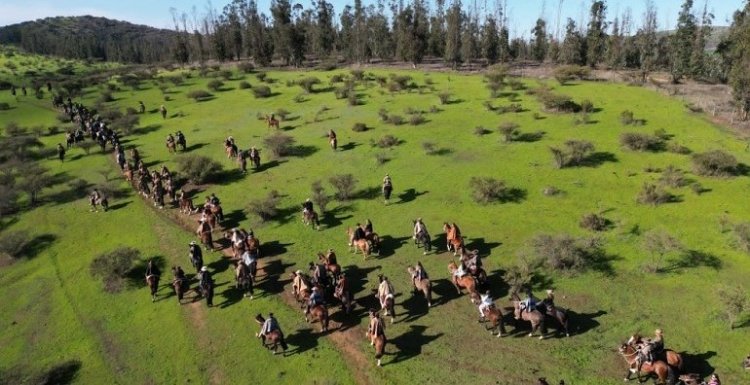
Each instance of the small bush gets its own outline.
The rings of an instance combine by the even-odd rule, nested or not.
[[[587,100],[582,101],[580,105],[581,105],[581,111],[584,113],[593,113],[594,111],[594,106],[592,102],[590,100],[586,99]]]
[[[514,137],[518,134],[518,130],[519,126],[516,122],[503,122],[498,128],[499,133],[503,136],[503,140],[506,142],[512,142]]]
[[[664,230],[656,229],[652,229],[644,234],[642,240],[642,247],[651,257],[651,261],[644,266],[647,272],[656,273],[660,271],[666,256],[672,254],[679,254],[684,252],[684,247],[679,240]]]
[[[620,115],[620,120],[623,125],[630,125],[634,124],[634,120],[635,121],[633,112],[629,110],[624,110]]]
[[[202,184],[216,179],[222,170],[222,165],[208,157],[197,155],[184,155],[177,158],[178,167],[181,175],[183,175],[195,184]]]
[[[562,66],[556,68],[553,75],[558,82],[562,85],[564,85],[571,80],[578,79],[582,80],[588,78],[590,75],[590,69],[584,66],[568,65]]]
[[[482,126],[476,126],[474,130],[474,134],[478,136],[482,136],[490,133],[491,131]]]
[[[706,191],[702,185],[699,183],[695,182],[691,184],[690,183],[691,192],[692,190],[694,194],[699,195]]]
[[[559,195],[563,192],[560,189],[554,186],[545,186],[542,191],[543,195],[548,196],[554,196]]]
[[[383,108],[380,108],[378,112],[378,115],[379,117],[383,123],[387,123],[389,115],[387,110]]]
[[[539,91],[536,95],[546,110],[551,111],[573,113],[581,111],[581,106],[573,101],[572,98],[566,95],[556,94],[549,91]]]
[[[353,125],[352,130],[356,132],[363,132],[368,130],[368,128],[366,124],[358,122]]]
[[[693,155],[692,160],[694,172],[698,175],[720,177],[732,176],[736,174],[739,165],[737,159],[732,155],[721,150],[715,150],[707,152]]]
[[[0,255],[2,255],[15,259],[21,258],[27,250],[27,249],[31,244],[31,238],[28,232],[24,231],[8,231],[0,234]]]
[[[224,85],[224,84],[221,80],[215,79],[208,82],[207,87],[211,90],[215,92],[219,91]]]
[[[90,272],[92,276],[101,278],[105,286],[106,291],[112,293],[121,291],[124,287],[126,277],[133,267],[134,262],[140,259],[140,252],[136,249],[128,247],[121,247],[107,253],[101,254],[93,259],[90,265]]]
[[[409,123],[414,126],[419,125],[425,123],[426,120],[422,114],[414,114],[409,117]]]
[[[624,133],[620,135],[620,142],[623,147],[633,151],[660,151],[663,147],[663,141],[658,137],[646,134],[630,132],[631,133]]]
[[[267,74],[264,72],[259,72],[255,75],[258,80],[262,82],[265,82],[267,78]]]
[[[734,286],[722,286],[717,290],[716,297],[720,299],[723,307],[723,311],[727,321],[728,321],[729,331],[733,330],[738,319],[750,310],[750,299],[748,298],[746,289],[740,285]]]
[[[603,231],[607,229],[607,220],[602,216],[598,214],[594,213],[583,215],[579,223],[579,227],[592,231]]]
[[[329,181],[336,190],[335,197],[339,200],[344,201],[349,200],[352,196],[356,186],[357,181],[352,174],[344,174],[342,175],[335,175],[329,178]]]
[[[3,111],[10,110],[10,108],[11,108],[9,104],[5,102],[0,102],[0,111]]]
[[[306,96],[299,94],[301,95],[296,95],[293,99],[294,102],[298,103],[302,103],[306,101],[307,99],[304,97]]]
[[[238,71],[244,73],[248,74],[254,71],[255,67],[254,67],[253,63],[247,62],[237,63],[236,67]]]
[[[561,149],[556,147],[550,147],[550,150],[553,155],[554,164],[557,168],[572,167],[582,165],[586,158],[595,151],[595,147],[591,142],[580,140],[569,140],[565,142],[565,148]]]
[[[469,186],[472,191],[472,196],[475,201],[480,204],[486,204],[496,202],[503,202],[509,200],[511,191],[506,185],[504,181],[492,178],[476,177],[472,177],[469,182]]]
[[[349,106],[356,106],[360,104],[360,101],[356,93],[354,92],[350,92],[347,97],[347,102]]]
[[[443,91],[437,94],[442,105],[446,105],[450,103],[453,94],[447,91]]]
[[[511,292],[520,292],[525,288],[530,287],[536,276],[536,271],[539,267],[539,262],[530,260],[526,258],[520,258],[519,263],[509,266],[501,278],[505,281],[510,288]]]
[[[352,87],[347,84],[343,86],[335,88],[334,93],[336,98],[339,99],[344,99],[349,97],[350,95],[354,93],[354,91]]]
[[[603,253],[601,240],[597,238],[575,238],[566,234],[553,235],[542,234],[534,237],[530,242],[535,255],[548,267],[554,270],[566,272],[579,272],[583,271],[594,263]]]
[[[506,81],[506,84],[512,89],[510,90],[517,91],[522,90],[526,88],[524,84],[524,83],[519,80],[515,79],[510,79]]]
[[[266,98],[271,96],[272,94],[270,87],[263,85],[259,86],[254,86],[252,89],[253,93],[256,98]]]
[[[321,83],[320,79],[319,79],[315,77],[307,77],[297,81],[297,83],[305,92],[310,93],[314,92],[314,86]]]
[[[266,148],[268,148],[275,157],[281,157],[285,156],[292,155],[294,148],[295,139],[293,137],[280,133],[276,133],[263,139],[264,144]]]
[[[540,120],[544,119],[544,116],[537,112],[535,112],[532,116],[534,120]]]
[[[381,148],[390,148],[395,146],[399,144],[399,140],[395,137],[391,135],[385,135],[377,141],[376,145]]]
[[[433,142],[423,142],[422,145],[423,150],[424,150],[427,155],[431,155],[435,153],[438,150]]]
[[[98,100],[103,103],[111,102],[114,101],[114,98],[111,91],[105,90],[100,93],[100,96]]]
[[[665,190],[661,187],[651,183],[645,183],[642,189],[639,193],[637,197],[637,202],[641,204],[646,204],[656,206],[673,201],[673,195]]]
[[[241,89],[248,89],[252,88],[252,87],[250,83],[246,81],[242,81],[238,84],[238,88]]]
[[[189,91],[186,95],[187,97],[193,99],[197,102],[198,102],[211,98],[213,95],[207,91],[203,90],[191,90],[193,91]]]
[[[432,105],[429,110],[429,112],[435,114],[433,113],[437,113],[441,111],[440,110],[437,106],[433,105]]]
[[[332,84],[336,83],[340,83],[344,81],[345,80],[345,76],[342,74],[336,74],[331,77],[330,82]]]
[[[402,116],[395,114],[390,114],[387,119],[387,123],[394,125],[401,125],[404,123],[404,119]]]
[[[364,78],[364,71],[359,69],[354,69],[350,71],[350,74],[353,76],[351,77],[357,81],[362,81]]]
[[[320,180],[313,182],[311,186],[312,194],[311,200],[320,210],[321,214],[325,212],[327,204],[330,202],[331,198],[326,192]]]
[[[272,190],[265,199],[259,199],[251,200],[246,208],[246,209],[250,214],[255,215],[263,222],[273,219],[278,215],[279,211],[277,207],[280,199],[278,192],[276,190]]]
[[[670,153],[681,154],[685,155],[691,153],[691,150],[688,148],[675,142],[669,142],[667,146],[667,151],[672,152]]]
[[[381,165],[386,163],[389,159],[389,157],[385,154],[379,153],[375,155],[375,161],[377,165]]]
[[[660,178],[660,182],[665,185],[670,187],[677,188],[687,186],[688,182],[683,171],[676,168],[670,165],[663,172]]]
[[[291,114],[292,113],[287,110],[282,108],[278,108],[274,113],[274,115],[283,121],[287,119]]]

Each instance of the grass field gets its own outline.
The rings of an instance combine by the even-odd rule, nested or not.
[[[279,272],[305,268],[317,252],[334,247],[345,270],[355,278],[359,304],[368,306],[379,272],[391,277],[397,291],[397,322],[386,329],[390,342],[382,369],[371,360],[357,367],[331,343],[334,338],[317,338],[317,325],[307,326],[299,313],[279,300],[278,285],[267,285],[260,299],[238,301],[229,284],[218,287],[218,308],[208,309],[201,303],[178,307],[172,297],[151,305],[145,285],[114,296],[101,291],[101,283],[90,278],[87,267],[94,256],[122,244],[139,248],[145,257],[161,256],[167,265],[186,264],[186,245],[192,236],[133,195],[110,203],[120,207],[109,213],[88,213],[85,197],[71,197],[62,186],[44,192],[45,204],[23,213],[4,230],[28,229],[53,241],[33,258],[1,268],[0,282],[8,297],[0,322],[6,326],[0,334],[0,368],[6,373],[37,373],[67,360],[80,360],[77,383],[96,383],[106,377],[121,383],[242,383],[250,380],[261,383],[442,383],[507,384],[530,383],[539,376],[574,384],[619,384],[626,367],[615,348],[633,332],[664,328],[668,347],[688,354],[688,371],[720,374],[727,384],[747,381],[739,365],[750,345],[748,327],[728,331],[715,290],[721,285],[746,282],[750,258],[733,246],[731,233],[721,230],[720,218],[745,222],[750,212],[742,198],[748,191],[748,177],[708,178],[691,174],[691,156],[664,152],[633,152],[620,148],[620,133],[663,130],[694,153],[723,148],[748,165],[746,144],[670,99],[644,89],[620,84],[582,82],[554,88],[578,100],[591,99],[597,109],[590,124],[576,125],[572,114],[543,113],[535,98],[521,91],[491,101],[496,105],[521,104],[525,112],[499,115],[481,106],[490,96],[480,75],[402,71],[420,85],[431,83],[436,91],[390,93],[373,81],[356,87],[361,105],[351,106],[326,89],[331,76],[348,72],[268,72],[274,97],[256,100],[249,89],[238,89],[239,81],[262,84],[254,75],[234,75],[212,99],[197,103],[185,96],[188,91],[205,88],[208,80],[193,72],[183,85],[170,87],[166,93],[147,82],[137,92],[123,86],[112,105],[135,108],[142,99],[150,112],[141,116],[140,130],[127,138],[153,167],[163,164],[176,170],[175,157],[164,148],[166,134],[182,129],[192,153],[213,157],[231,171],[238,167],[223,154],[222,140],[231,134],[241,148],[262,147],[262,172],[230,173],[217,185],[204,186],[196,201],[215,191],[232,223],[253,230],[274,255],[265,261]],[[508,306],[508,287],[499,277],[529,249],[528,241],[538,233],[592,235],[578,226],[582,214],[601,212],[613,225],[602,235],[608,268],[573,275],[544,270],[537,294],[549,287],[556,288],[558,305],[574,310],[572,338],[527,339],[524,332],[494,339],[476,323],[477,313],[466,297],[455,297],[446,267],[453,255],[442,252],[425,256],[410,243],[411,220],[421,216],[436,239],[443,221],[458,222],[471,247],[480,249],[499,305]],[[330,175],[355,174],[359,193],[350,202],[331,202],[319,233],[299,223],[299,204],[310,195],[310,184],[319,179],[331,194]],[[698,196],[687,187],[668,189],[679,199],[657,207],[636,204],[636,197],[645,181],[656,181],[662,174],[645,171],[671,165],[683,170],[706,190]],[[663,228],[702,258],[672,257],[662,273],[645,273],[643,267],[652,258],[640,247],[645,231]],[[284,358],[271,356],[251,337],[257,329],[251,316],[274,310],[297,353]],[[115,168],[109,156],[74,149],[65,163],[45,162],[54,173],[102,184],[101,170]],[[292,113],[280,126],[300,144],[300,155],[270,161],[261,140],[271,133],[256,115],[272,113],[280,107]],[[16,108],[0,112],[0,120],[28,126],[57,124],[49,102],[29,97],[13,99],[4,91],[0,99]],[[346,228],[368,218],[385,241],[384,253],[367,261],[346,252]],[[483,206],[472,201],[469,180],[473,176],[495,177],[520,190],[517,201]],[[596,155],[589,166],[555,169],[549,149],[570,139],[586,139],[596,146]],[[427,312],[420,298],[412,298],[406,266],[423,262],[434,283],[438,305]],[[282,219],[261,224],[244,210],[249,200],[265,197],[271,189],[281,192]],[[425,111],[426,123],[417,126],[381,124],[378,109],[405,116],[405,108]],[[505,121],[516,122],[528,139],[505,144],[494,128]],[[385,207],[378,193],[384,173],[392,175],[395,200]],[[320,91],[306,94],[288,82],[311,76],[321,79]],[[218,252],[211,257],[220,285],[232,279]],[[622,126],[619,114],[627,108],[647,123],[642,127]],[[390,133],[401,141],[391,149],[374,148],[370,143]],[[330,150],[325,135],[329,128],[337,131],[340,151]],[[353,347],[372,359],[372,350],[363,338]],[[334,313],[334,322],[365,325],[365,318],[346,319]],[[451,91],[453,102],[441,106],[438,91]],[[92,106],[99,92],[91,89],[81,100]],[[553,198],[541,193],[549,185],[564,191]],[[165,103],[171,116],[163,121],[155,109]],[[371,128],[363,133],[350,130],[356,121]],[[63,141],[62,135],[41,138],[48,145]],[[427,156],[422,142],[432,142],[436,153]],[[482,136],[473,134],[479,124],[493,132]],[[387,76],[391,71],[371,70],[374,76]],[[523,80],[529,89],[538,86],[536,80]],[[376,162],[377,154],[389,159],[383,164]]]

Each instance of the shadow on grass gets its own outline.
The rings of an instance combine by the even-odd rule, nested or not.
[[[354,194],[354,199],[374,199],[380,196],[381,194],[381,188],[376,186],[372,187],[368,187],[361,190]]]
[[[183,152],[197,150],[202,148],[208,145],[208,143],[196,143],[186,147],[185,151],[180,150],[180,152]]]
[[[596,152],[583,159],[579,166],[588,167],[596,167],[600,166],[605,163],[610,162],[615,163],[619,161],[615,154],[610,152]]]
[[[340,151],[346,151],[353,150],[355,147],[360,146],[361,146],[361,143],[349,142],[348,143],[338,147],[342,150]]]
[[[344,221],[348,219],[353,218],[353,214],[345,215],[344,214],[352,210],[352,205],[344,205],[342,206],[338,206],[331,210],[325,212],[320,220],[321,224],[323,224],[328,228],[336,227],[342,225]],[[342,234],[342,238],[346,235]]]
[[[30,259],[32,259],[37,256],[43,251],[52,245],[56,241],[58,237],[56,235],[47,233],[35,236],[20,252],[20,256]]]
[[[686,372],[692,372],[700,374],[701,377],[706,377],[714,373],[715,368],[707,361],[718,354],[714,351],[708,351],[704,353],[679,352],[683,360],[683,366]]]
[[[388,364],[395,364],[415,357],[421,354],[422,350],[422,347],[444,335],[440,333],[432,335],[426,335],[425,332],[427,328],[425,326],[417,325],[410,325],[409,330],[401,335],[390,340],[389,342],[394,345],[399,350],[395,353],[391,353],[388,355],[396,355]]]
[[[263,172],[287,162],[286,160],[278,161],[280,160],[271,160],[271,161],[263,163],[262,162],[258,168],[254,168],[254,172]]]
[[[522,142],[531,143],[539,141],[543,138],[546,133],[543,131],[537,131],[535,132],[522,133],[513,139],[513,140],[517,142]]]
[[[298,329],[296,332],[285,337],[285,339],[288,345],[293,348],[285,352],[284,351],[284,356],[295,354],[301,354],[317,347],[318,345],[318,341],[319,333],[315,333],[312,328],[307,328],[303,329]]]
[[[266,262],[262,269],[263,275],[259,273],[255,283],[255,288],[269,294],[278,294],[283,292],[285,285],[291,282],[291,278],[285,277],[284,276],[286,269],[295,265],[291,263],[285,264],[279,259]]]
[[[707,267],[718,271],[722,266],[722,261],[714,255],[707,252],[695,250],[688,250],[675,259],[669,260],[670,266],[660,270],[662,272],[674,272],[682,269],[702,267]]]
[[[224,219],[222,222],[222,226],[226,228],[236,228],[240,227],[240,222],[247,220],[247,217],[244,211],[240,209],[236,209],[224,215]]]
[[[567,308],[567,312],[569,320],[569,328],[571,335],[576,334],[582,334],[590,331],[600,326],[600,322],[595,319],[607,314],[609,314],[605,311],[601,310],[591,313],[578,313]],[[548,325],[556,325],[556,323],[551,321],[548,318]]]
[[[399,200],[398,204],[411,202],[411,201],[415,200],[419,196],[427,194],[429,191],[426,190],[421,192],[417,192],[414,188],[411,188],[406,190],[402,193],[398,195]]]
[[[378,257],[386,257],[390,256],[394,254],[396,249],[400,248],[402,245],[406,244],[411,237],[407,236],[395,238],[389,235],[383,235],[380,239],[380,248],[379,252]]]

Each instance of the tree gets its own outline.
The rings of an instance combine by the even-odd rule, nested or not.
[[[728,59],[731,64],[731,69],[729,75],[729,82],[732,86],[734,99],[738,105],[741,120],[747,120],[750,116],[750,71],[746,70],[750,67],[750,2],[747,2],[743,10],[735,12],[732,23],[726,43],[728,46]]]
[[[389,25],[389,19],[385,13],[385,7],[383,0],[379,0],[377,6],[371,4],[368,10],[368,30],[367,34],[370,38],[368,45],[373,56],[385,60],[393,57],[395,51],[393,37]]]
[[[461,4],[460,0],[455,0],[451,5],[447,12],[446,19],[447,28],[446,29],[446,39],[445,54],[444,58],[446,63],[450,64],[453,69],[456,69],[462,61],[461,51],[461,44],[462,42],[461,35],[463,14],[461,10]]]
[[[500,43],[496,21],[491,15],[485,21],[482,34],[482,56],[486,59],[488,64],[495,64],[500,57]]]
[[[53,185],[53,177],[46,173],[48,171],[35,163],[31,163],[22,167],[17,172],[24,177],[18,182],[18,189],[27,193],[29,197],[29,202],[33,207],[38,201],[38,196],[41,191]]]
[[[396,24],[397,53],[400,59],[411,62],[414,66],[421,63],[427,50],[427,40],[429,28],[429,24],[427,20],[427,11],[424,4],[424,0],[413,0],[412,3],[398,12]]]
[[[656,32],[657,26],[657,14],[655,6],[651,0],[647,0],[646,5],[646,10],[643,16],[643,23],[636,36],[642,80],[644,83],[649,73],[655,69],[657,61],[657,56],[658,42]]]
[[[620,19],[616,17],[612,24],[612,32],[607,41],[606,59],[607,65],[611,68],[619,68],[624,64],[623,55],[623,46],[625,37],[621,33]]]
[[[463,59],[469,61],[479,58],[481,54],[481,49],[479,41],[479,22],[476,14],[469,14],[464,17],[465,22],[461,37],[462,41],[461,45],[462,55]]]
[[[333,24],[333,19],[334,13],[333,5],[325,0],[317,0],[312,2],[315,9],[315,14],[316,22],[313,37],[313,51],[317,56],[319,58],[324,58],[329,56],[333,50],[336,33]]]
[[[245,22],[245,38],[247,54],[252,57],[257,64],[264,66],[270,64],[273,52],[273,48],[271,35],[267,26],[267,20],[265,15],[258,13],[257,4],[254,0],[250,0],[247,4],[243,11],[243,15]]]
[[[506,63],[510,60],[512,56],[510,47],[509,42],[509,32],[507,26],[503,25],[500,27],[499,38],[499,57],[501,62]]]
[[[707,40],[711,37],[712,28],[711,28],[714,15],[707,10],[708,4],[706,0],[702,14],[700,26],[696,28],[696,35],[692,49],[690,64],[690,73],[693,78],[696,78],[704,75],[707,71],[706,64],[707,56],[705,51]]]
[[[535,27],[531,31],[533,35],[533,39],[531,45],[531,50],[532,58],[540,62],[544,60],[547,54],[548,45],[546,27],[546,21],[539,17],[536,22]]]
[[[586,45],[587,49],[586,58],[586,63],[593,68],[597,64],[602,61],[604,55],[607,36],[606,31],[607,24],[606,21],[606,6],[605,1],[593,1],[590,10],[590,17],[586,39]]]
[[[651,265],[646,267],[652,272],[659,272],[662,266],[665,256],[671,254],[683,252],[684,248],[678,239],[677,239],[670,234],[663,230],[654,229],[645,233],[643,238],[642,245],[643,249],[651,255],[652,259]]]
[[[367,19],[365,11],[362,4],[362,0],[354,0],[354,19],[352,39],[350,41],[354,46],[353,48],[354,58],[357,63],[364,63],[369,61],[370,55],[370,51],[368,46],[367,25]]]
[[[428,51],[432,56],[439,57],[443,57],[446,44],[446,38],[445,17],[444,10],[445,0],[436,0],[436,11],[430,19],[430,29],[428,41]]]
[[[576,22],[569,18],[567,20],[565,37],[560,51],[559,60],[562,63],[572,65],[581,65],[585,64],[583,59],[584,47],[584,42],[582,37],[577,28]]]
[[[670,39],[670,60],[671,62],[670,71],[673,83],[677,83],[685,76],[690,74],[693,46],[696,38],[697,26],[695,16],[692,14],[693,0],[685,0],[679,13],[677,27],[675,32]]]
[[[744,313],[750,310],[750,301],[747,296],[746,291],[743,287],[738,285],[739,286],[725,286],[718,289],[718,295],[724,307],[724,311],[728,321],[730,330],[732,330],[737,319]]]

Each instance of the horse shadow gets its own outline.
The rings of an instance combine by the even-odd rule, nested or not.
[[[683,360],[683,366],[686,372],[691,372],[700,374],[701,377],[706,377],[714,373],[715,368],[707,361],[718,354],[714,351],[708,351],[704,353],[679,352]]]
[[[484,237],[480,238],[472,238],[470,243],[467,244],[467,249],[475,250],[474,249],[478,250],[480,255],[485,256],[490,256],[492,252],[492,249],[496,248],[502,245],[502,242],[487,242]]]
[[[158,130],[162,127],[161,124],[153,124],[145,126],[136,128],[131,131],[135,135],[142,135],[150,133]]]
[[[49,369],[41,378],[44,378],[44,384],[49,384],[66,385],[74,382],[82,365],[82,362],[78,360],[69,360],[56,365]]]
[[[246,220],[247,217],[243,210],[237,209],[224,215],[224,219],[221,224],[226,228],[236,228],[240,226],[240,222]]]
[[[343,213],[351,211],[352,207],[351,205],[341,205],[331,210],[327,211],[323,213],[322,218],[320,218],[320,222],[326,225],[327,228],[337,227],[343,224],[343,221],[354,217],[352,214],[348,215],[343,215]]]
[[[294,348],[284,352],[284,356],[295,354],[301,354],[317,347],[318,343],[317,339],[319,335],[313,332],[313,329],[309,328],[297,329],[296,332],[285,337],[285,340],[290,347],[293,346]]]
[[[355,198],[362,199],[373,199],[378,197],[381,193],[381,188],[377,187],[368,187],[359,191],[355,194]]]
[[[722,266],[722,261],[714,255],[707,252],[695,250],[687,250],[678,257],[670,260],[669,261],[671,265],[659,270],[662,272],[671,272],[678,271],[681,269],[701,267],[708,267],[718,271]]]
[[[259,167],[254,169],[254,172],[263,172],[280,165],[288,161],[284,160],[281,161],[277,160],[271,160],[271,161],[263,163],[261,163]]]
[[[234,285],[231,285],[225,289],[220,295],[226,299],[220,303],[214,305],[223,309],[239,302],[245,297],[246,292],[243,290],[238,288]]]
[[[228,257],[222,255],[220,258],[206,265],[214,275],[225,271],[229,269],[232,264],[232,260]]]
[[[128,206],[133,201],[126,201],[122,202],[119,202],[116,204],[109,206],[108,210],[111,211],[117,210],[124,207]]]
[[[433,296],[438,295],[438,298],[433,298],[433,305],[440,304],[444,304],[454,299],[461,297],[462,295],[457,292],[455,287],[451,280],[444,278],[432,280],[432,290]]]
[[[580,164],[581,166],[590,167],[596,167],[600,166],[605,163],[610,162],[615,163],[619,161],[616,155],[610,152],[595,152],[585,157]]]
[[[276,260],[268,261],[262,268],[264,275],[262,279],[258,279],[255,283],[255,288],[262,290],[265,294],[274,294],[283,293],[285,285],[291,282],[291,279],[282,279],[283,275],[287,268],[295,265],[291,263],[286,264],[282,261],[277,259]]]
[[[380,248],[379,252],[378,257],[386,257],[390,256],[394,254],[396,249],[407,243],[410,238],[409,236],[395,238],[389,235],[384,235],[380,237]]]
[[[49,247],[57,240],[57,236],[53,234],[42,234],[36,236],[21,250],[20,254],[28,259],[31,259],[35,257],[40,253]]]
[[[534,132],[521,133],[514,138],[513,141],[520,142],[531,143],[539,141],[543,138],[546,132],[542,131],[538,131]]]
[[[208,145],[208,143],[195,143],[191,145],[186,147],[185,152],[190,151],[197,150],[204,147]]]
[[[415,321],[424,316],[428,314],[429,308],[426,300],[422,292],[415,292],[411,289],[407,298],[402,301],[401,306],[407,311],[407,316],[400,321],[403,322],[410,322]]]
[[[426,194],[430,191],[417,192],[414,188],[411,188],[406,190],[402,193],[398,195],[399,200],[398,204],[407,203],[413,201],[418,197],[422,195]]]
[[[410,325],[408,331],[389,341],[391,344],[395,345],[398,350],[398,352],[390,354],[395,355],[394,359],[389,363],[393,364],[407,360],[420,355],[422,350],[422,347],[443,336],[443,333],[428,335],[424,334],[426,327],[421,325]]]
[[[567,313],[569,320],[569,326],[572,333],[579,334],[583,334],[601,325],[600,322],[595,319],[607,314],[607,312],[602,310],[592,313],[578,313],[567,308]]]
[[[361,145],[361,143],[349,142],[345,144],[338,147],[342,150],[340,151],[348,151],[353,149],[356,147]]]
[[[304,158],[310,156],[319,151],[319,148],[315,146],[305,145],[298,145],[293,147],[290,154],[291,156]]]

